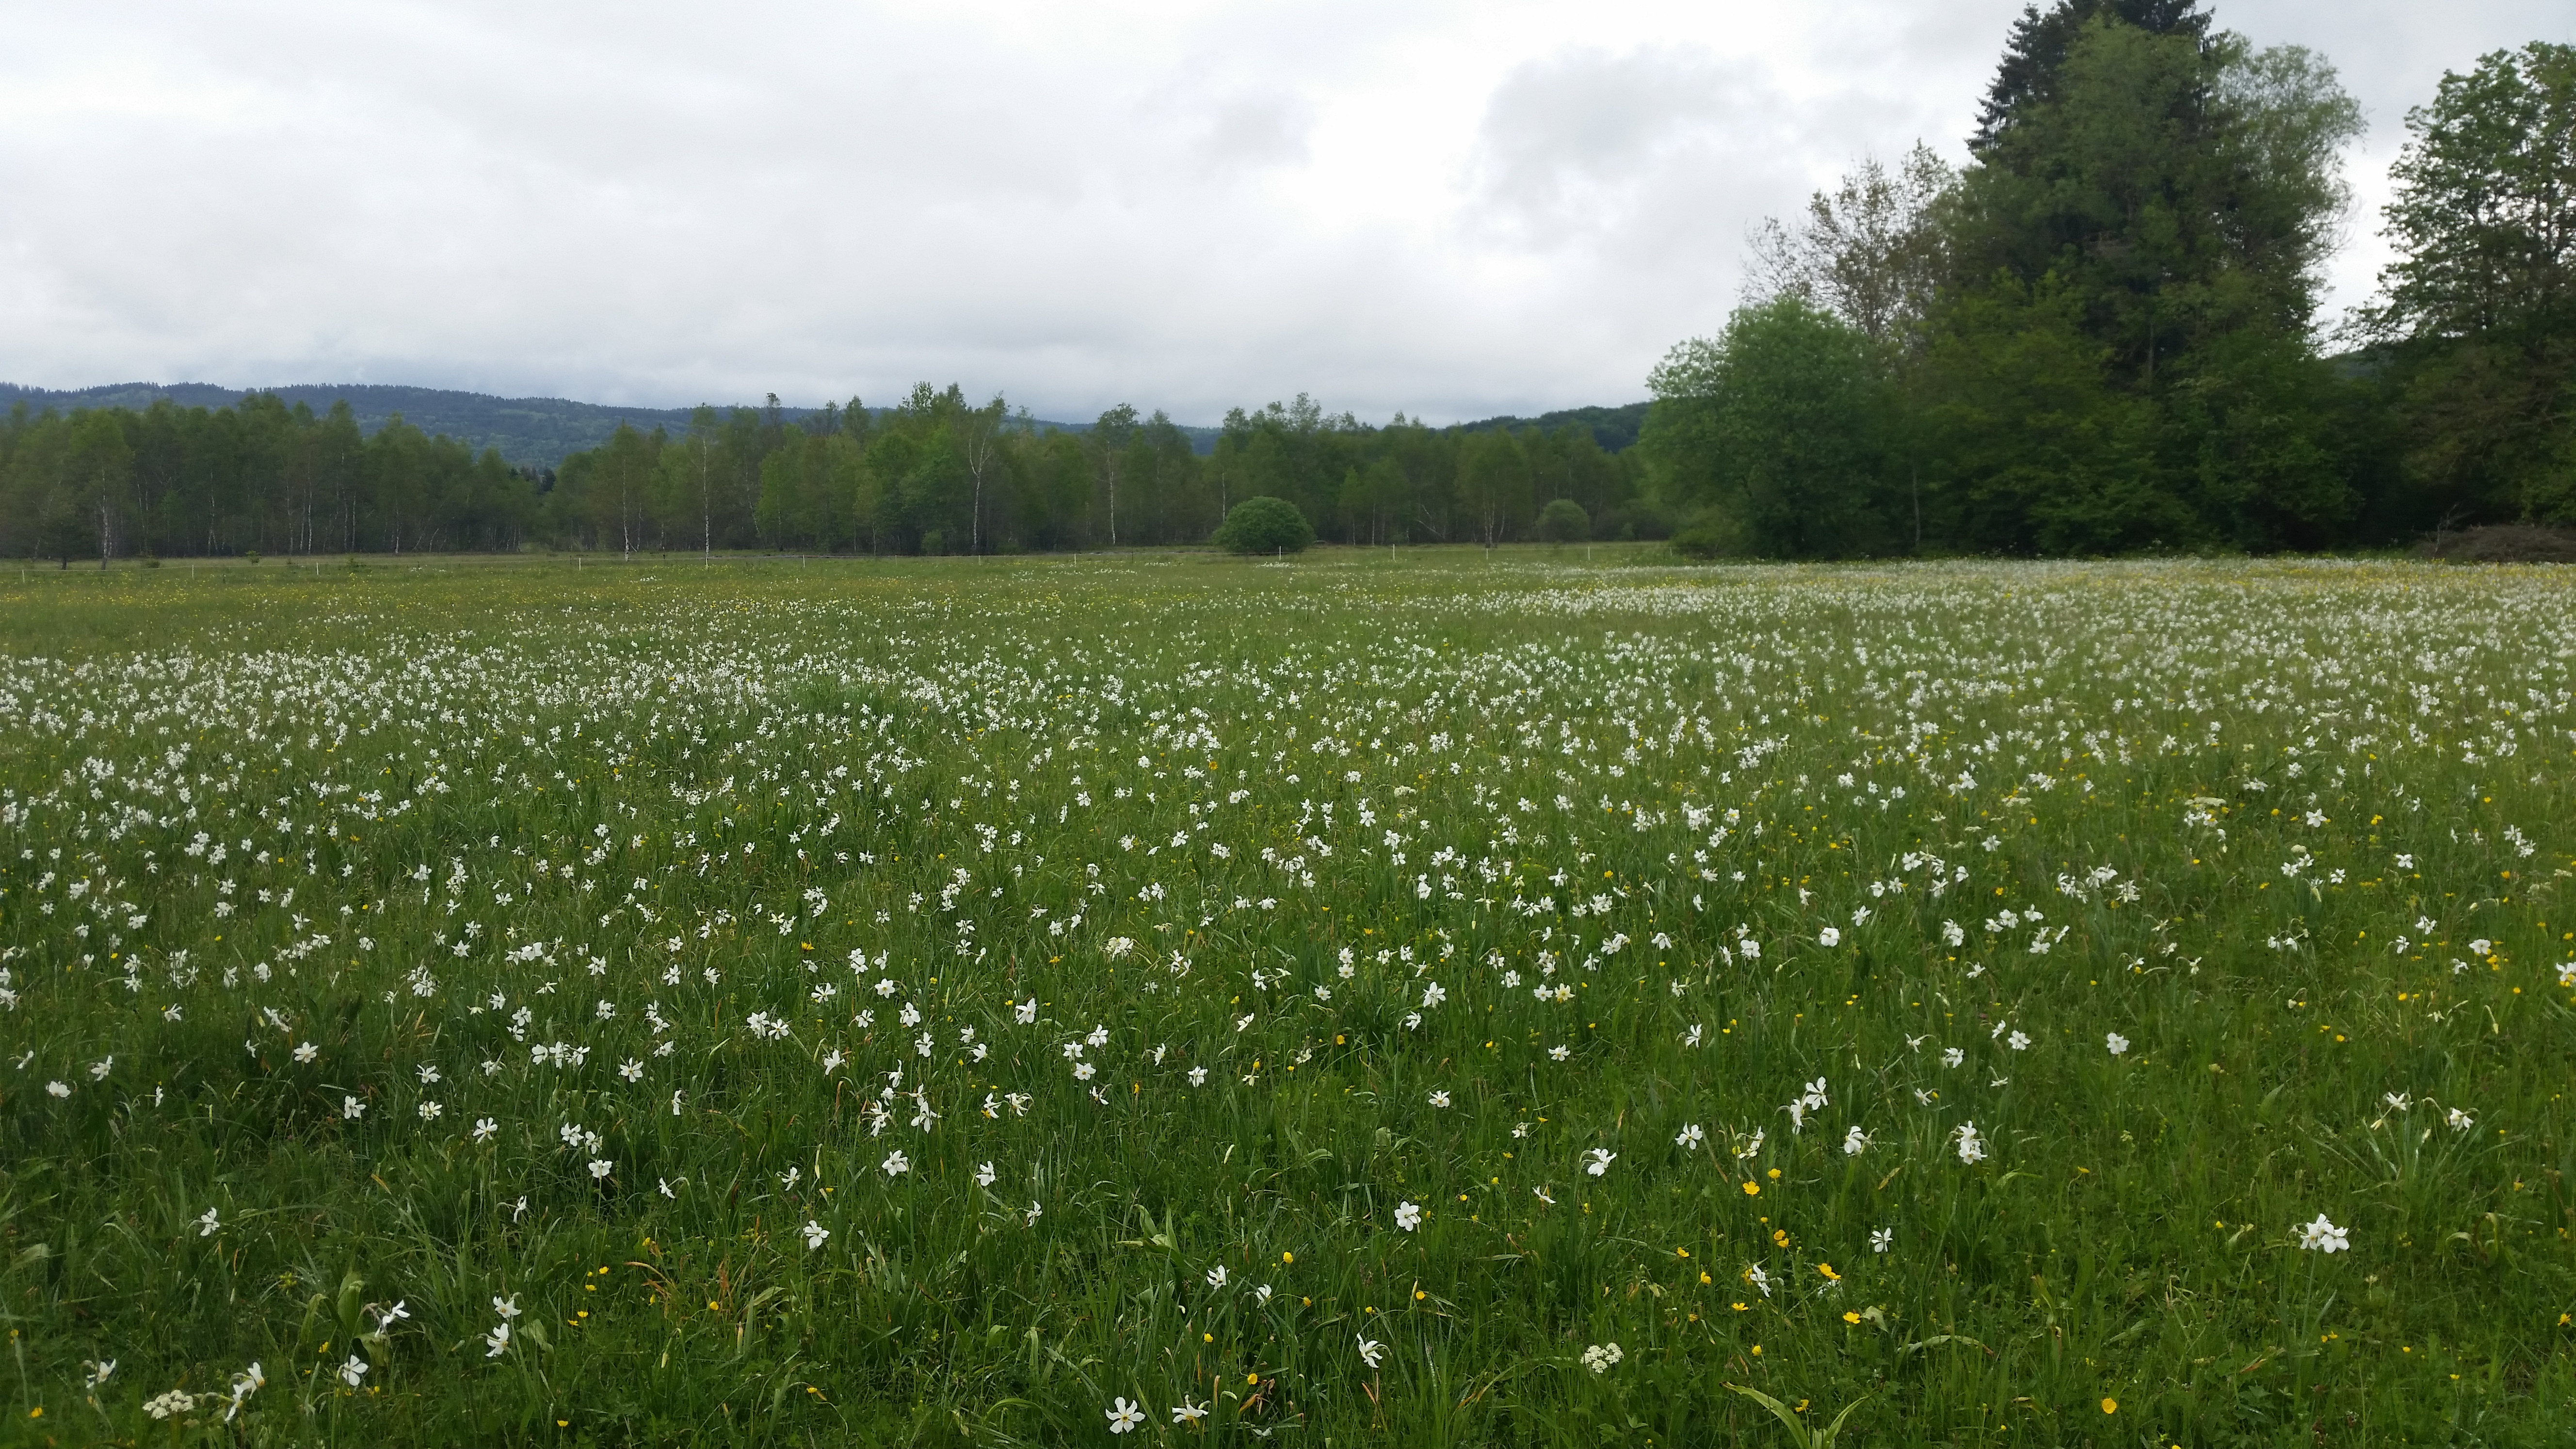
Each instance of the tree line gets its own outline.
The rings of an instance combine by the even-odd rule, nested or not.
[[[1986,97],[1967,165],[1953,169],[1921,145],[1896,165],[1867,161],[1791,220],[1766,223],[1751,238],[1755,287],[1719,336],[1682,343],[1655,370],[1643,448],[1658,497],[1682,519],[1675,543],[1695,553],[1795,557],[1933,552],[2066,555],[2167,550],[2281,550],[2392,543],[2444,527],[2499,522],[2576,523],[2576,46],[2533,44],[2444,77],[2431,103],[2412,111],[2384,229],[2396,252],[2371,303],[2340,320],[2319,317],[2322,264],[2339,240],[2349,199],[2336,158],[2361,121],[2328,65],[2300,47],[2259,48],[2214,27],[2195,0],[2068,0],[2022,16]]]
[[[1647,493],[1641,455],[1603,450],[1589,425],[1434,428],[1400,416],[1381,427],[1326,413],[1308,398],[1230,413],[1208,455],[1164,415],[1119,405],[1082,430],[1038,425],[998,397],[977,405],[958,388],[920,384],[896,406],[872,410],[856,399],[789,421],[778,407],[696,408],[685,430],[619,428],[603,446],[567,456],[558,469],[525,469],[395,419],[365,436],[344,404],[322,413],[257,393],[230,407],[117,407],[32,415],[22,404],[0,424],[0,554],[57,559],[240,554],[402,553],[547,547],[623,553],[754,549],[893,554],[989,553],[1205,543],[1232,506],[1256,495],[1289,500],[1327,541],[1376,546],[1402,542],[1499,542],[1528,534],[1549,502],[1573,500],[1588,535],[1662,538],[1670,521]]]
[[[2299,46],[2261,48],[2216,27],[2198,0],[2061,0],[2016,22],[1960,167],[1920,145],[1894,165],[1870,159],[1794,217],[1755,230],[1749,294],[1717,337],[1686,340],[1657,365],[1636,446],[1604,450],[1592,426],[1366,424],[1307,399],[1229,412],[1209,454],[1164,415],[1119,405],[1078,430],[924,383],[891,408],[697,408],[683,428],[621,426],[604,444],[535,470],[394,419],[368,434],[350,412],[255,393],[230,406],[12,410],[0,427],[0,554],[54,558],[520,549],[989,553],[1205,542],[1244,499],[1286,500],[1323,540],[1355,544],[1666,537],[1691,554],[1799,557],[2304,549],[2391,543],[2446,526],[2512,521],[2576,523],[2576,47],[2536,43],[2444,76],[2431,103],[2412,112],[2383,227],[2396,255],[2370,304],[2339,320],[2319,317],[2322,269],[2348,221],[2339,157],[2361,122],[2328,63]]]

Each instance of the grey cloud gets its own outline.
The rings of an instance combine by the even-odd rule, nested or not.
[[[149,377],[227,382],[404,381],[653,403],[892,394],[925,376],[1072,416],[1124,399],[1196,419],[1308,389],[1337,409],[1461,416],[1633,397],[1666,346],[1723,322],[1748,222],[1789,208],[1864,152],[1893,155],[1921,135],[1955,152],[2017,1],[1570,8],[1534,1],[1087,12],[800,4],[325,5],[275,0],[244,6],[24,7],[0,66],[0,377],[61,386]],[[2353,178],[2367,201],[2405,105],[2426,97],[2440,68],[2567,23],[2522,0],[2424,7],[2245,0],[2219,13],[2261,41],[2303,41],[2340,64],[2377,127]]]
[[[1626,224],[1641,197],[1678,181],[1686,186],[1768,161],[1783,105],[1757,63],[1721,58],[1699,48],[1654,47],[1618,55],[1590,48],[1571,50],[1517,67],[1495,90],[1484,115],[1472,164],[1475,193],[1483,204],[1474,218],[1544,247]]]
[[[1218,106],[1204,125],[1196,151],[1206,168],[1219,173],[1304,162],[1309,157],[1308,137],[1314,118],[1312,107],[1294,95],[1272,93],[1233,97]]]

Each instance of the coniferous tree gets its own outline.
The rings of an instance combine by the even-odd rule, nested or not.
[[[2211,18],[2199,8],[2200,0],[2061,0],[2045,12],[2030,4],[2016,21],[1980,109],[1978,129],[1971,139],[1971,149],[1982,153],[2031,107],[2056,100],[2065,63],[2088,22],[2102,17],[2155,34],[2179,35],[2197,41],[2207,36]]]

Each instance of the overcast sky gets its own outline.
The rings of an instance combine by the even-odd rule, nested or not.
[[[1737,298],[1746,225],[1791,208],[1865,152],[1893,156],[1921,136],[1956,158],[2018,0],[1704,0],[1699,3],[1027,3],[5,4],[0,17],[0,379],[56,388],[125,381],[404,383],[651,405],[857,396],[882,404],[922,378],[1071,419],[1123,400],[1194,423],[1300,392],[1374,422],[1397,410],[1436,421],[1640,398],[1646,369],[1679,337],[1714,330]],[[2371,125],[2348,167],[2360,204],[2334,274],[2336,308],[2364,296],[2378,264],[2377,210],[2406,109],[2485,50],[2574,35],[2565,0],[2218,0],[2217,20],[2263,44],[2306,44],[2338,66]]]

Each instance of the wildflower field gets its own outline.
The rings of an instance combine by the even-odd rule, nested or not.
[[[22,573],[0,581],[0,1303],[10,1331],[5,1443],[1790,1444],[1793,1422],[1856,1444],[2530,1444],[2562,1441],[2576,1394],[2568,1091],[2576,1089],[2575,594],[2562,571],[2333,562],[1674,569],[1569,555],[1429,551],[1254,564],[1201,558],[268,567]]]

